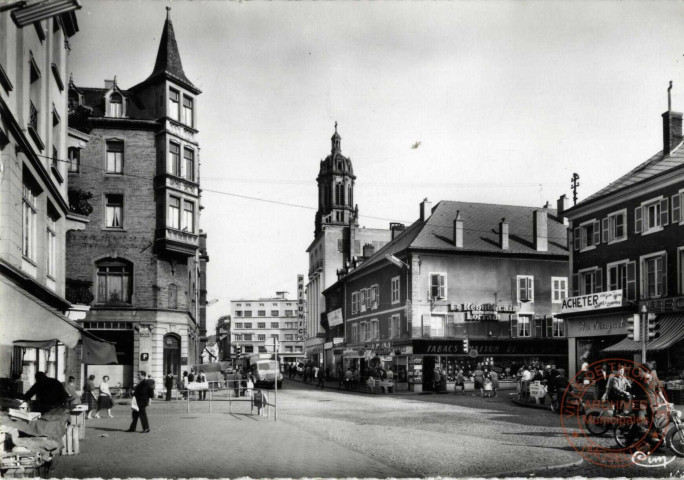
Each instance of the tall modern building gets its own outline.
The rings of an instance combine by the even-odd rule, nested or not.
[[[331,138],[331,153],[321,162],[317,179],[318,187],[318,208],[315,218],[315,226],[314,239],[307,249],[309,257],[309,280],[306,290],[306,323],[305,336],[306,354],[313,363],[322,364],[323,358],[325,333],[321,321],[326,310],[325,299],[321,292],[337,281],[337,270],[363,256],[363,248],[370,245],[375,251],[385,245],[391,238],[391,230],[360,228],[358,222],[359,212],[358,205],[354,204],[354,186],[356,178],[353,171],[351,160],[343,155],[341,149],[341,137],[338,132],[336,122],[334,134]]]
[[[38,11],[35,6],[17,3],[4,4],[0,13],[0,385],[7,394],[19,386],[15,379],[23,380],[24,390],[34,382],[34,374],[39,370],[62,381],[75,365],[75,348],[81,339],[81,328],[65,316],[71,304],[65,299],[65,238],[69,230],[83,228],[88,219],[72,213],[69,207],[66,156],[68,139],[67,114],[67,91],[69,40],[79,29],[74,9],[78,8],[78,2],[46,2]]]
[[[160,386],[168,370],[177,375],[199,363],[205,329],[203,312],[205,296],[204,271],[208,258],[204,246],[205,236],[199,228],[200,202],[200,184],[197,101],[200,91],[187,77],[183,68],[168,7],[153,72],[143,81],[126,89],[115,80],[105,80],[103,87],[88,88],[69,83],[70,124],[89,135],[90,140],[83,148],[73,147],[69,152],[69,178],[73,188],[71,194],[92,204],[92,212],[87,229],[68,236],[67,293],[74,303],[87,303],[91,307],[83,323],[84,328],[117,345],[118,366],[88,366],[88,373],[110,375],[112,383],[130,384],[136,371],[146,370]]]
[[[297,300],[286,299],[285,292],[276,292],[276,296],[269,298],[231,300],[231,312],[232,324],[230,329],[231,339],[230,345],[234,352],[235,347],[240,346],[243,354],[266,352],[273,352],[273,338],[278,339],[280,346],[280,361],[285,362],[298,362],[304,359],[303,342],[298,337]]]

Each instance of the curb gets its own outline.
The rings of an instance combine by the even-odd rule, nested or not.
[[[515,472],[500,472],[493,474],[488,474],[487,477],[510,477],[517,478],[527,476],[531,473],[542,471],[554,471],[560,469],[565,469],[573,467],[579,466],[584,463],[583,459],[578,460],[578,461],[565,464],[549,466],[539,467],[523,471]]]
[[[551,411],[547,406],[538,404],[534,404],[526,402],[524,402],[514,398],[511,398],[510,401],[516,405],[524,408],[528,408],[544,410],[551,412]]]

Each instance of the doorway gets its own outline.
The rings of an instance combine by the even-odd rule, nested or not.
[[[431,356],[423,356],[423,391],[434,391],[434,371],[437,359],[437,357]]]
[[[180,355],[181,351],[180,346],[180,338],[176,335],[172,334],[168,334],[164,337],[163,360],[163,374],[165,375],[171,372],[174,376],[178,377],[180,372]]]

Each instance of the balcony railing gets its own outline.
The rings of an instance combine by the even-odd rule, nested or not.
[[[199,235],[192,233],[167,227],[162,229],[157,229],[157,242],[161,242],[161,247],[169,251],[189,256],[194,255],[199,246]]]

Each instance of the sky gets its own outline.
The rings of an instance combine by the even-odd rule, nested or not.
[[[313,240],[319,162],[330,153],[334,122],[338,122],[343,154],[351,158],[356,177],[355,196],[362,226],[386,229],[391,220],[410,224],[419,216],[419,203],[426,197],[434,204],[446,200],[540,206],[565,194],[571,197],[570,180],[574,171],[580,175],[580,201],[662,149],[662,114],[667,108],[667,85],[673,80],[673,110],[684,110],[684,2],[464,2],[318,2],[128,1],[82,0],[83,8],[78,13],[79,33],[72,38],[70,62],[76,86],[99,87],[116,75],[119,86],[126,89],[145,79],[152,71],[168,5],[186,76],[203,91],[196,102],[204,209],[199,224],[208,235],[208,299],[219,300],[208,308],[209,333],[218,317],[229,313],[231,299],[267,297],[286,290],[295,298],[297,273],[308,273],[307,247]]]

